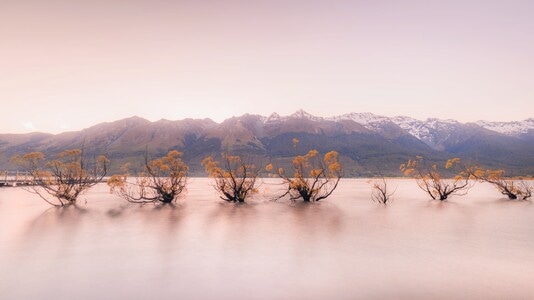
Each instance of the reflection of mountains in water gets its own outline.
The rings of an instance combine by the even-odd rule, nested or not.
[[[8,161],[12,155],[34,151],[41,151],[49,155],[68,149],[78,148],[85,144],[86,154],[105,154],[111,159],[112,171],[117,171],[120,165],[129,161],[140,166],[146,149],[151,156],[161,156],[170,149],[183,150],[185,161],[189,164],[192,175],[204,175],[200,162],[207,155],[218,155],[224,151],[256,157],[263,163],[273,161],[281,165],[287,164],[289,157],[306,152],[310,149],[316,149],[323,153],[334,149],[341,154],[347,176],[371,175],[378,167],[387,175],[399,175],[397,166],[416,155],[421,155],[430,160],[441,161],[451,157],[460,157],[488,167],[507,169],[510,175],[534,175],[534,158],[531,154],[534,149],[534,118],[519,122],[500,123],[483,121],[465,124],[452,120],[429,119],[422,121],[406,117],[388,118],[367,113],[361,114],[354,113],[336,117],[326,118],[316,117],[301,110],[289,116],[272,115],[268,117],[248,114],[228,119],[219,124],[209,119],[187,119],[175,121],[161,120],[153,123],[137,116],[109,123],[102,123],[80,131],[63,133],[55,135],[41,133],[0,135],[0,167],[4,169],[17,169]],[[298,148],[293,147],[292,138],[299,138]]]

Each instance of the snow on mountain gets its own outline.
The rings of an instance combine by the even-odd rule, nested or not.
[[[112,154],[120,162],[137,157],[147,149],[147,145],[159,151],[176,147],[185,153],[193,153],[188,158],[190,163],[199,167],[202,157],[229,149],[252,155],[265,155],[279,159],[293,154],[290,138],[298,137],[306,147],[318,148],[322,151],[336,150],[352,160],[357,167],[365,166],[368,170],[380,163],[388,164],[393,171],[406,158],[421,155],[438,160],[444,157],[468,157],[488,166],[506,167],[517,174],[534,174],[534,159],[532,155],[534,143],[534,118],[516,122],[498,122],[480,121],[476,123],[463,123],[453,120],[428,119],[420,120],[404,116],[389,117],[367,113],[352,113],[330,117],[317,117],[301,109],[292,114],[284,116],[274,113],[267,117],[258,115],[247,114],[227,119],[220,123],[207,119],[162,120],[153,122],[137,117],[128,118],[108,123],[102,123],[77,132],[70,132],[54,135],[0,135],[0,167],[9,168],[9,157],[20,152],[34,149],[49,154],[78,145],[83,145],[85,141],[94,149]]]
[[[486,121],[482,120],[474,123],[484,128],[510,136],[519,136],[527,133],[531,130],[534,130],[534,118],[530,118],[522,121],[502,122],[498,122]]]
[[[264,123],[274,123],[286,121],[289,119],[305,119],[313,121],[330,121],[337,122],[347,120],[353,121],[362,125],[367,129],[379,133],[384,133],[385,128],[397,125],[405,131],[433,148],[440,148],[440,144],[446,142],[448,138],[462,130],[464,124],[452,119],[445,119],[429,118],[425,120],[420,120],[405,116],[388,117],[367,112],[363,113],[351,113],[329,117],[318,117],[308,113],[301,109],[288,116],[281,116],[275,112],[268,117],[264,117]],[[489,130],[510,136],[517,137],[534,132],[534,118],[530,118],[522,121],[506,122],[479,121],[473,124],[475,124]]]
[[[400,127],[405,130],[413,136],[435,149],[441,149],[444,143],[455,133],[460,130],[463,124],[457,121],[448,119],[446,120],[431,118],[423,121],[404,116],[398,116],[391,119],[391,120]]]
[[[299,109],[299,110],[289,116],[289,118],[308,119],[314,121],[320,121],[324,120],[324,118],[315,116],[311,114],[310,114],[302,109]]]
[[[426,127],[424,122],[410,117],[402,116],[398,116],[391,119],[391,121],[398,125],[400,127],[405,130],[413,136],[420,140],[427,140],[430,135],[430,128]]]
[[[270,116],[265,119],[264,123],[273,123],[277,122],[281,120],[281,116],[277,113],[275,112],[270,115]]]
[[[351,120],[361,124],[364,125],[371,123],[385,121],[385,120],[389,120],[389,118],[371,113],[365,112],[367,113],[352,113],[326,118],[333,121],[346,120]]]
[[[313,121],[321,121],[325,120],[325,119],[321,117],[315,116],[307,112],[302,109],[299,109],[294,113],[288,116],[281,116],[277,113],[275,112],[273,113],[268,117],[264,119],[264,123],[275,123],[285,121],[289,119],[305,119]]]
[[[329,118],[327,119],[335,121],[344,120],[351,120],[361,124],[371,131],[381,133],[386,125],[391,123],[395,124],[413,136],[430,146],[439,148],[438,144],[448,137],[447,131],[452,130],[461,123],[454,120],[426,119],[428,120],[423,121],[404,116],[398,116],[391,118],[371,113],[352,113]]]
[[[380,131],[383,125],[392,121],[388,117],[372,114],[374,113],[365,112],[367,113],[352,113],[326,118],[328,120],[337,122],[343,120],[350,120],[362,124],[366,128],[372,131]]]

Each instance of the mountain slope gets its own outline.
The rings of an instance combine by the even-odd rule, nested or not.
[[[300,109],[292,115],[282,116],[274,113],[267,117],[248,114],[227,119],[220,123],[207,119],[162,120],[151,122],[138,116],[107,123],[102,123],[80,131],[63,133],[55,135],[38,133],[19,135],[0,135],[0,167],[4,169],[15,169],[8,160],[12,155],[35,151],[40,151],[50,156],[67,149],[83,147],[88,155],[105,153],[112,161],[112,171],[117,171],[122,163],[133,162],[133,168],[141,169],[146,151],[150,157],[161,156],[171,149],[176,149],[184,152],[184,158],[190,166],[192,175],[203,175],[200,161],[208,155],[219,155],[222,151],[254,157],[263,162],[271,161],[287,165],[292,156],[316,149],[323,153],[332,150],[340,152],[348,176],[370,175],[379,168],[391,175],[398,175],[398,165],[417,154],[434,161],[443,161],[452,156],[457,156],[486,166],[504,168],[513,174],[534,174],[534,143],[527,137],[534,131],[531,118],[514,127],[522,130],[490,130],[489,128],[509,128],[489,122],[464,124],[453,120],[428,119],[423,121],[407,117],[390,118],[369,113],[353,113],[328,118],[316,117]],[[293,147],[293,138],[300,139],[297,147]]]

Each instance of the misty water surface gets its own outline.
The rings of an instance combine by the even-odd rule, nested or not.
[[[35,196],[17,188],[0,188],[0,299],[325,299],[379,299],[383,298],[418,299],[512,299],[528,298],[534,296],[534,205],[528,201],[507,201],[488,185],[479,184],[465,197],[454,197],[447,202],[429,201],[412,180],[392,180],[398,187],[394,202],[384,207],[370,201],[370,187],[365,180],[345,179],[332,196],[323,202],[309,205],[284,201],[268,201],[278,187],[267,183],[262,185],[260,194],[245,205],[223,203],[211,188],[208,179],[193,178],[189,182],[187,195],[173,206],[130,204],[110,194],[103,183],[81,197],[77,207],[51,208]]]

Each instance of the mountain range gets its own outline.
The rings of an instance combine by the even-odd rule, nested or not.
[[[182,151],[193,175],[204,175],[200,162],[208,155],[219,155],[224,152],[252,157],[264,164],[271,162],[281,165],[287,165],[293,155],[305,153],[312,148],[324,153],[333,149],[340,153],[346,176],[368,176],[376,174],[378,170],[387,175],[399,175],[398,166],[418,154],[433,162],[442,162],[453,156],[490,168],[501,168],[506,170],[508,175],[534,175],[534,118],[513,122],[500,122],[480,121],[472,123],[463,123],[453,120],[428,119],[422,120],[402,116],[388,117],[367,113],[353,113],[327,118],[312,115],[302,110],[287,116],[281,116],[276,113],[266,116],[248,114],[227,119],[219,124],[209,119],[160,120],[153,123],[137,116],[112,122],[102,123],[82,130],[57,134],[38,133],[18,134],[0,134],[0,169],[16,170],[17,166],[11,164],[10,159],[13,155],[36,151],[40,151],[50,156],[67,149],[84,147],[87,154],[105,154],[111,159],[111,171],[116,172],[123,163],[129,162],[138,167],[143,163],[145,152],[151,157],[161,156],[171,149]],[[293,147],[293,137],[299,140],[298,147]]]

